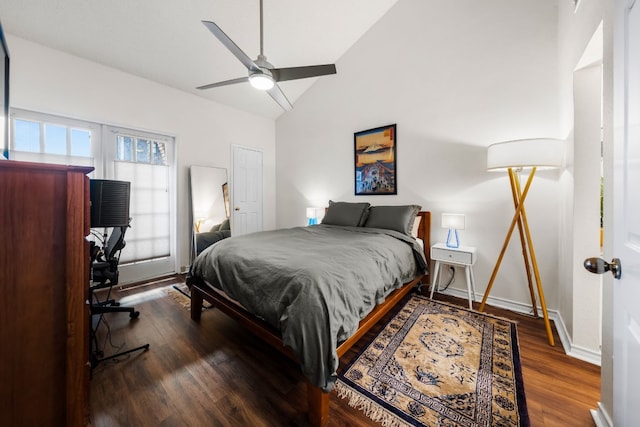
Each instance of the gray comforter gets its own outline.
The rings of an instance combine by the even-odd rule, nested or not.
[[[318,225],[254,233],[221,240],[208,248],[193,262],[191,274],[222,290],[240,303],[250,312],[262,318],[281,332],[284,344],[292,349],[299,359],[303,372],[311,383],[329,392],[334,385],[339,361],[336,352],[337,345],[353,334],[364,317],[392,291],[426,272],[426,265],[422,249],[413,238],[395,231],[361,227],[345,227]]]

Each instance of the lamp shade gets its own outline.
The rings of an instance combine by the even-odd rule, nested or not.
[[[487,156],[487,170],[492,171],[503,171],[509,168],[556,168],[562,165],[564,154],[564,141],[556,139],[544,139],[527,139],[517,140],[493,144],[488,147]]]
[[[443,213],[441,220],[441,227],[444,228],[458,230],[465,230],[465,214]]]

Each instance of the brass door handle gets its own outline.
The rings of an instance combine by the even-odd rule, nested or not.
[[[603,274],[608,271],[611,271],[615,279],[621,279],[621,264],[620,259],[616,258],[612,259],[611,264],[601,258],[593,257],[585,260],[583,266],[590,272],[596,274]]]

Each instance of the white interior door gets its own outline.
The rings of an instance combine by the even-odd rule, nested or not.
[[[264,154],[260,150],[237,146],[232,146],[232,169],[231,192],[230,196],[232,209],[231,216],[232,235],[234,236],[259,231],[263,229],[263,214],[262,210],[263,194],[263,166],[262,159]]]
[[[615,4],[614,65],[614,121],[613,220],[613,256],[621,260],[621,279],[613,281],[613,323],[614,333],[613,358],[613,376],[614,426],[638,425],[638,407],[640,403],[640,329],[640,7],[635,0],[617,0]]]

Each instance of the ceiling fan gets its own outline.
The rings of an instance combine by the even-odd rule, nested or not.
[[[260,0],[260,53],[256,60],[252,60],[212,21],[202,21],[212,34],[220,40],[225,47],[248,69],[248,76],[219,82],[197,87],[202,90],[216,87],[248,82],[255,88],[266,91],[285,111],[292,110],[292,105],[278,86],[277,82],[336,74],[336,68],[334,64],[280,68],[275,68],[263,54],[263,0]]]

